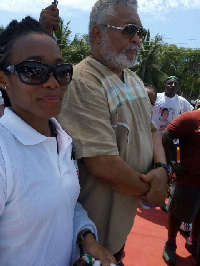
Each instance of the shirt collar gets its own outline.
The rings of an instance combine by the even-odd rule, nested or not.
[[[29,125],[17,115],[9,108],[5,108],[4,113],[0,120],[0,124],[1,124],[6,128],[24,145],[33,145],[38,144],[50,138],[43,135],[38,132]],[[51,118],[51,120],[54,124],[56,126],[57,134],[61,136],[64,134],[66,134],[57,121],[53,118]],[[71,142],[71,138],[67,135],[69,142]]]

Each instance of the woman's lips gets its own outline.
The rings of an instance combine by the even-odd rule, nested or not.
[[[42,102],[43,101],[45,103],[51,104],[54,103],[60,102],[61,100],[59,96],[48,96],[40,98]]]

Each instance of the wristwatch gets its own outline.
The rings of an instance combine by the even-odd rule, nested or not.
[[[159,162],[157,162],[156,164],[155,162],[154,168],[162,167],[162,168],[166,169],[168,176],[170,177],[172,172],[171,171],[171,166],[170,165]]]
[[[171,160],[169,164],[170,166],[174,166],[173,165],[177,164],[177,161]]]
[[[95,234],[91,231],[92,230],[86,229],[86,230],[82,232],[84,233],[79,233],[77,237],[77,243],[80,249],[80,250],[82,254],[83,249],[82,248],[82,242],[84,239],[88,234],[92,234],[96,240]]]

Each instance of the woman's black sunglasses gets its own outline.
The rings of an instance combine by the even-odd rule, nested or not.
[[[27,61],[23,61],[17,64],[8,66],[3,69],[7,73],[15,74],[19,77],[20,81],[26,84],[31,85],[37,85],[44,84],[49,78],[51,74],[52,73],[53,73],[55,78],[59,84],[64,86],[69,85],[70,81],[71,83],[73,72],[73,66],[67,63],[64,63],[56,65],[50,65],[35,61],[29,60]]]

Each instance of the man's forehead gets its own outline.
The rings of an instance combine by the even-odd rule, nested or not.
[[[141,26],[141,21],[136,9],[132,8],[128,6],[124,6],[118,5],[114,12],[111,15],[109,19],[110,22],[115,22],[117,21],[119,25],[135,24]]]

